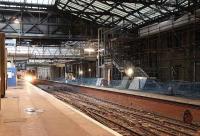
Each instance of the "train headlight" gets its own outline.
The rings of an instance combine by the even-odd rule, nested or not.
[[[25,78],[26,81],[31,82],[35,80],[37,78],[34,76],[27,75]]]
[[[36,76],[32,76],[32,81],[36,80]]]

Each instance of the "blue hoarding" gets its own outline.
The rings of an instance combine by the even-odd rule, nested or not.
[[[16,86],[16,68],[14,67],[10,67],[7,69],[7,73],[8,81],[7,79],[8,85],[9,86]]]

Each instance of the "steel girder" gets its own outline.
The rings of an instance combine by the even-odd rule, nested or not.
[[[9,8],[9,9],[0,8],[0,31],[5,32],[7,37],[8,38],[27,39],[41,39],[41,38],[49,40],[54,40],[52,39],[64,41],[70,40],[79,41],[84,41],[88,39],[88,35],[86,34],[81,30],[76,29],[80,27],[75,28],[70,26],[75,25],[80,25],[78,24],[72,23],[80,18],[78,18],[64,13],[59,10],[58,11],[50,9],[46,10],[47,11],[41,10],[34,10]],[[83,22],[83,26],[79,26],[85,28],[91,29],[88,27],[93,27],[93,25],[89,26],[88,22]],[[20,22],[16,23],[15,22],[16,18]],[[95,34],[90,34],[93,35]]]

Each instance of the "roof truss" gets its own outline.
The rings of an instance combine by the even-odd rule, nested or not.
[[[61,10],[79,17],[90,21],[95,22],[103,26],[115,27],[120,26],[126,27],[128,28],[132,27],[133,28],[137,28],[159,20],[165,18],[179,14],[183,14],[186,11],[192,10],[199,8],[200,0],[37,0],[38,4],[33,0],[0,0],[0,7],[7,8],[11,8],[30,9],[45,10],[53,6],[57,6]]]
[[[183,12],[189,8],[194,6],[199,5],[200,1],[198,0],[118,0],[120,1],[112,0],[58,0],[57,3],[58,8],[64,11],[66,11],[77,16],[88,20],[97,22],[99,24],[107,26],[120,26],[125,24],[129,24],[128,27],[132,26],[133,27],[137,27],[141,25],[146,24],[149,22],[152,22],[156,19],[165,16],[173,15],[173,13],[182,12]]]

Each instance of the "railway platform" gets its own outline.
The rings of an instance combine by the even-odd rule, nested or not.
[[[92,97],[93,97],[107,101],[111,101],[118,104],[125,106],[134,108],[141,109],[154,113],[167,117],[174,119],[183,121],[184,115],[187,110],[191,113],[192,118],[194,122],[200,122],[200,100],[194,100],[190,99],[164,95],[145,92],[134,91],[130,91],[118,89],[101,87],[90,86],[82,85],[78,85],[68,84],[68,87],[72,89],[77,90],[81,93],[86,94]]]
[[[82,113],[78,111],[69,105],[62,102],[51,95],[34,86],[27,82],[20,80],[18,83],[17,87],[12,88],[8,88],[6,92],[6,97],[2,101],[0,116],[0,136],[121,136],[118,133],[99,123]]]

